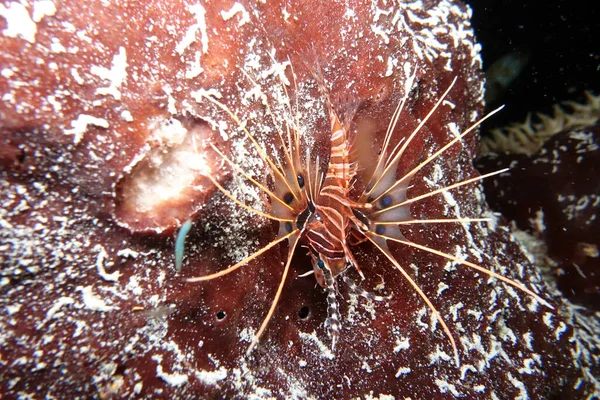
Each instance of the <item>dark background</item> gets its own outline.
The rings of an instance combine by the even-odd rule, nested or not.
[[[542,111],[548,113],[552,113],[552,105],[565,100],[585,101],[584,91],[588,90],[597,95],[600,94],[600,0],[571,0],[529,1],[507,0],[465,0],[473,9],[472,21],[477,37],[483,48],[484,71],[498,59],[516,50],[529,51],[529,62],[496,103],[487,105],[494,108],[502,104],[506,104],[505,109],[491,120],[483,130],[513,122],[520,122],[524,120],[528,112]]]

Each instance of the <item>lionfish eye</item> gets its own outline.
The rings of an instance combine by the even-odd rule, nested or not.
[[[299,186],[302,189],[303,188],[305,183],[304,180],[303,176],[299,174],[298,176],[297,174],[297,179]]]
[[[320,259],[317,262],[317,266],[321,269],[323,269],[325,266],[324,261]]]

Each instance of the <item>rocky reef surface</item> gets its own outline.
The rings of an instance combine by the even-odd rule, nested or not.
[[[154,1],[147,4],[81,3],[41,0],[23,4],[16,1],[0,3],[0,204],[0,389],[6,398],[196,398],[200,397],[371,398],[546,398],[559,395],[581,399],[599,392],[598,314],[568,301],[539,265],[532,237],[525,247],[522,234],[489,209],[479,185],[464,186],[414,203],[410,211],[415,219],[487,217],[490,221],[474,224],[424,224],[402,229],[404,236],[414,242],[475,263],[526,285],[555,307],[547,307],[525,293],[456,262],[406,246],[390,244],[391,251],[437,307],[456,340],[461,364],[456,366],[449,340],[420,297],[377,249],[365,243],[353,249],[366,279],[359,284],[367,290],[393,296],[386,302],[372,302],[358,297],[340,283],[342,333],[334,353],[323,325],[327,312],[326,295],[311,277],[299,277],[312,267],[304,249],[297,249],[281,301],[258,347],[248,356],[246,350],[267,311],[279,283],[288,246],[276,247],[240,270],[208,283],[188,283],[183,279],[224,269],[272,241],[278,224],[249,214],[221,194],[206,176],[211,175],[245,203],[268,211],[263,194],[228,168],[213,149],[213,145],[253,176],[268,177],[269,171],[239,127],[244,126],[274,158],[281,152],[277,133],[296,120],[303,146],[327,162],[330,133],[326,102],[315,75],[322,76],[330,100],[340,112],[356,109],[351,127],[362,149],[358,168],[369,172],[398,102],[406,96],[408,100],[394,133],[393,145],[407,137],[428,114],[455,77],[456,84],[408,148],[397,173],[400,177],[482,118],[483,83],[479,50],[469,22],[470,10],[458,1],[372,2],[186,2]],[[478,140],[475,134],[464,138],[414,176],[407,195],[412,198],[479,175],[472,165]],[[182,270],[175,272],[173,235],[184,220],[193,219]],[[210,100],[224,104],[240,123]],[[416,85],[406,85],[413,73]]]

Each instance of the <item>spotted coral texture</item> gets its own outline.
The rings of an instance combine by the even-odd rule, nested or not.
[[[481,118],[483,87],[479,49],[469,22],[470,10],[459,1],[369,2],[231,1],[221,2],[155,1],[144,3],[41,1],[0,5],[0,94],[1,177],[0,390],[8,397],[45,396],[59,398],[196,398],[200,397],[365,398],[543,398],[559,392],[574,397],[593,392],[597,379],[577,360],[580,353],[593,360],[598,354],[579,344],[574,322],[521,292],[462,265],[404,246],[390,244],[393,254],[435,304],[457,341],[461,365],[456,367],[449,340],[420,297],[377,250],[365,243],[353,249],[366,279],[359,284],[367,290],[392,295],[391,300],[377,304],[356,297],[340,284],[342,333],[334,354],[325,331],[326,296],[311,277],[299,277],[312,267],[304,249],[296,252],[280,303],[256,351],[246,356],[246,349],[271,304],[288,250],[283,244],[224,278],[205,283],[188,283],[181,279],[222,270],[269,243],[276,236],[277,224],[249,214],[217,191],[206,175],[210,174],[248,205],[269,211],[262,192],[227,169],[211,145],[222,150],[252,176],[267,177],[270,171],[240,130],[240,124],[250,131],[271,156],[278,156],[277,130],[284,131],[288,119],[298,118],[302,145],[326,163],[330,136],[325,100],[314,75],[322,73],[331,102],[341,114],[358,105],[351,129],[367,137],[362,162],[366,171],[378,151],[395,107],[404,95],[409,99],[394,134],[393,144],[409,134],[428,113],[455,76],[457,83],[408,148],[397,174],[405,173]],[[490,223],[422,225],[402,231],[409,240],[474,262],[525,284],[557,307],[562,304],[543,283],[526,250],[487,205],[478,185],[471,185],[413,204],[414,218],[490,217]],[[477,140],[473,133],[413,176],[408,196],[413,197],[478,175],[471,164]],[[194,218],[181,274],[175,273],[172,234],[187,218]],[[227,106],[241,123],[205,99],[207,95]],[[414,71],[417,84],[410,89],[405,82]]]

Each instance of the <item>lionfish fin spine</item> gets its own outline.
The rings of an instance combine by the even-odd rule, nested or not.
[[[389,164],[389,157],[391,157],[394,152],[389,153],[388,162],[384,163],[383,162],[388,151],[389,144],[393,133],[396,127],[397,123],[412,89],[416,75],[416,68],[409,78],[407,83],[405,92],[403,97],[398,104],[388,125],[385,138],[382,147],[381,152],[376,165],[372,179],[377,176],[381,176],[383,168]],[[375,187],[376,183],[377,182],[369,182],[374,184]]]
[[[287,134],[287,145],[279,129],[275,129],[279,138],[280,144],[282,145],[285,157],[292,170],[292,178],[288,179],[287,175],[286,178],[287,181],[292,181],[292,184],[299,195],[301,196],[301,190],[295,178],[297,175],[296,166],[300,164],[298,152],[293,152],[293,147],[290,134],[290,128],[287,119],[285,119],[284,124]],[[257,88],[263,100],[263,104],[266,108],[268,116],[269,115],[274,126],[278,126],[266,95],[254,79],[242,69],[242,72],[247,79],[253,84],[254,88]],[[288,111],[291,115],[291,107],[289,97],[285,85],[281,82],[287,101],[284,105],[287,106]],[[277,158],[278,168],[285,174],[285,170]],[[288,183],[288,189],[292,190]],[[296,159],[294,159],[294,155],[296,155]]]
[[[210,96],[206,95],[202,95],[202,96],[227,113],[230,117],[246,135],[252,142],[257,150],[259,155],[264,161],[268,163],[273,171],[285,184],[296,200],[299,200],[297,193],[293,190],[285,176],[283,171],[280,171],[270,158],[258,143],[256,139],[248,130],[245,126],[240,120],[227,106]]]
[[[253,208],[247,205],[240,201],[221,185],[219,184],[215,178],[208,174],[204,175],[210,179],[213,184],[227,197],[238,205],[251,212],[264,217],[270,219],[282,222],[294,222],[293,219],[286,218],[282,218],[260,211]]]
[[[195,282],[206,281],[221,277],[230,273],[245,265],[251,261],[264,253],[279,243],[291,237],[295,232],[294,230],[286,235],[281,236],[272,241],[268,244],[263,247],[256,252],[234,265],[226,269],[213,274],[198,277],[190,278],[186,279],[187,282]]]
[[[401,207],[405,206],[412,203],[435,195],[444,192],[460,187],[464,186],[468,184],[482,180],[489,177],[503,173],[509,170],[509,168],[499,170],[483,175],[472,178],[447,186],[424,194],[416,197],[405,200],[401,202],[382,209],[374,212],[370,215],[373,216],[379,214]]]
[[[518,282],[473,263],[470,262],[440,251],[421,245],[415,243],[407,240],[403,240],[385,236],[386,235],[378,235],[382,238],[407,245],[436,255],[469,267],[485,274],[491,277],[502,281],[520,290],[536,299],[540,303],[551,309],[555,308],[545,300],[522,284]]]
[[[267,326],[274,312],[280,298],[289,270],[296,246],[300,238],[302,232],[298,229],[294,229],[287,237],[294,235],[290,240],[286,264],[277,291],[270,308],[259,329],[255,335],[251,343],[246,352],[247,355],[250,354],[255,347]],[[279,239],[285,238],[283,237]]]
[[[265,186],[257,181],[248,174],[240,167],[229,158],[211,143],[210,145],[216,153],[224,159],[227,163],[229,165],[239,173],[247,179],[253,183],[259,188],[269,195],[272,198],[276,200],[291,211],[294,211],[292,207],[286,203],[283,199],[280,198],[272,192]]]
[[[502,106],[492,111],[473,124],[464,132],[455,138],[433,154],[424,161],[418,165],[412,170],[399,179],[391,186],[376,198],[374,201],[376,201],[380,198],[399,185],[403,183],[413,176],[424,167],[438,157],[448,149],[452,146],[457,143],[463,138],[475,129],[482,123],[493,115],[501,110],[505,106]]]
[[[395,168],[399,160],[404,153],[405,150],[412,140],[428,121],[446,97],[456,82],[457,78],[455,77],[452,82],[437,102],[404,142],[399,142],[389,156],[384,169],[381,175],[367,193],[364,194],[370,195],[379,184],[379,183],[383,177],[390,173],[390,170],[395,172]],[[396,186],[392,184],[392,186],[376,197],[374,201],[376,201],[390,190]],[[400,182],[408,176],[413,176],[409,173],[405,177],[395,183]],[[385,157],[383,151],[380,155],[381,158]],[[403,143],[401,148],[397,150],[401,143]]]
[[[428,297],[419,286],[400,265],[390,252],[385,241],[387,237],[370,232],[365,232],[366,236],[390,261],[401,273],[423,300],[435,316],[442,326],[444,331],[449,339],[453,348],[455,361],[457,368],[460,366],[458,351],[454,338],[444,320]]]
[[[439,223],[469,223],[486,222],[490,222],[494,219],[490,218],[450,218],[446,219],[414,219],[410,220],[390,221],[377,221],[377,225],[409,225],[416,224]]]

